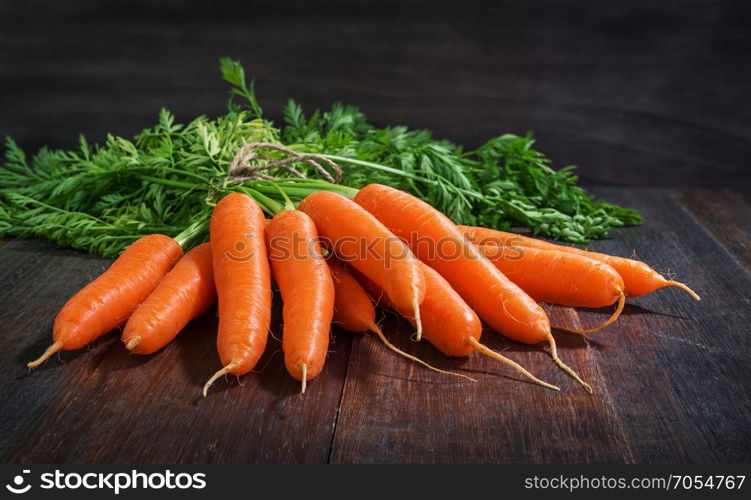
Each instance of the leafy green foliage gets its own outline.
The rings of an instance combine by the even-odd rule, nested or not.
[[[643,220],[634,210],[622,208],[591,197],[578,184],[573,165],[556,171],[550,167],[550,160],[532,148],[534,141],[530,134],[523,137],[507,134],[494,138],[475,150],[465,152],[458,146],[448,141],[432,139],[430,131],[399,127],[375,128],[367,123],[364,116],[357,108],[336,104],[327,112],[316,111],[307,121],[299,104],[290,99],[285,109],[285,125],[281,135],[287,143],[296,143],[310,151],[344,157],[395,168],[398,172],[379,170],[356,163],[341,162],[345,170],[345,183],[358,188],[375,181],[410,191],[428,202],[459,223],[497,228],[526,227],[535,233],[563,240],[582,243],[606,235],[613,227],[638,224]]]
[[[221,59],[222,77],[232,86],[226,114],[213,119],[201,115],[185,125],[177,123],[169,111],[162,109],[156,124],[130,139],[108,135],[102,144],[91,144],[82,136],[75,150],[40,149],[30,160],[11,138],[6,138],[6,162],[0,170],[0,236],[42,236],[61,245],[78,248],[111,258],[139,237],[154,232],[183,237],[186,231],[205,231],[205,222],[215,201],[231,190],[242,191],[255,198],[264,209],[273,214],[289,199],[295,203],[314,190],[327,189],[351,196],[356,188],[376,182],[408,190],[447,214],[455,222],[501,228],[522,225],[541,235],[579,243],[605,235],[612,227],[641,222],[636,212],[590,198],[577,184],[571,166],[555,171],[543,154],[532,149],[533,139],[508,134],[497,137],[471,152],[448,141],[434,139],[429,131],[395,127],[378,128],[368,123],[365,116],[355,107],[337,104],[327,111],[315,111],[307,119],[300,105],[291,99],[284,108],[285,125],[280,131],[263,118],[252,83],[248,85],[243,67],[236,61]],[[251,180],[240,183],[227,182],[229,164],[240,149],[250,142],[283,143],[295,151],[321,154],[337,162],[343,168],[343,186],[328,184],[310,166],[295,165],[311,179],[295,179],[287,170],[266,171],[277,180]],[[268,152],[268,157],[278,157],[280,153]],[[234,102],[239,96],[245,104]]]
[[[109,135],[102,145],[90,145],[81,137],[78,149],[69,151],[42,149],[32,159],[33,169],[27,165],[24,154],[10,138],[6,138],[6,164],[0,171],[0,235],[45,237],[63,246],[70,246],[105,256],[115,256],[136,238],[154,232],[175,236],[188,227],[208,209],[206,201],[221,192],[226,170],[236,151],[249,141],[276,141],[276,132],[259,119],[254,119],[245,111],[231,112],[214,120],[200,116],[187,125],[176,124],[173,115],[162,109],[157,124],[130,140]]]
[[[241,108],[235,105],[233,101],[233,96],[239,96],[247,99],[253,118],[262,118],[263,112],[256,99],[254,87],[254,80],[251,80],[251,84],[247,86],[244,69],[240,63],[229,58],[222,58],[220,61],[220,68],[223,79],[232,85],[228,107],[230,111],[238,112]]]

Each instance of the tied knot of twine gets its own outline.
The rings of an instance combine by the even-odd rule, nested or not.
[[[277,144],[262,142],[256,142],[247,144],[241,148],[230,163],[227,178],[228,182],[241,182],[256,179],[275,180],[275,177],[263,173],[271,169],[282,168],[299,178],[306,178],[305,174],[296,169],[293,165],[297,163],[304,163],[312,167],[331,183],[340,183],[342,176],[342,170],[335,162],[323,156],[309,153],[300,153]],[[270,150],[287,154],[286,158],[277,159],[262,153],[258,150]],[[329,170],[334,171],[333,176]]]

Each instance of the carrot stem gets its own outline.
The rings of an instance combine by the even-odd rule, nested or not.
[[[377,325],[371,325],[369,330],[377,335],[388,348],[398,354],[410,360],[422,365],[430,370],[440,373],[464,378],[475,383],[477,380],[468,376],[458,373],[437,368],[418,358],[407,353],[401,350],[390,342],[385,336],[381,330]]]
[[[257,191],[267,194],[275,194],[280,187],[288,196],[303,198],[312,193],[322,190],[337,192],[349,198],[353,198],[357,193],[357,189],[337,184],[332,184],[328,182],[314,179],[297,179],[292,178],[288,179],[271,181],[263,180],[248,181],[243,185],[250,186]]]
[[[246,186],[244,186],[238,190],[251,197],[263,210],[264,210],[272,216],[284,210],[284,206],[275,200],[274,200],[253,188]]]
[[[179,234],[173,238],[184,250],[190,245],[191,241],[199,235],[204,234],[207,230],[209,221],[205,218],[201,218],[189,226]]]
[[[301,390],[301,394],[304,394],[306,390],[307,382],[307,367],[305,363],[303,362],[304,363],[300,363],[302,373]]]
[[[558,356],[555,340],[551,334],[549,334],[548,339],[551,351],[550,352],[551,356],[556,364],[565,372],[573,378],[579,383],[591,394],[593,393],[591,386],[582,380],[578,374],[561,360]]]
[[[590,329],[580,330],[565,327],[553,326],[552,328],[559,330],[577,334],[584,335],[597,332],[601,330],[614,322],[618,319],[624,308],[626,299],[625,294],[621,292],[617,307],[613,314],[604,322],[598,326]]]
[[[155,177],[151,176],[141,175],[136,176],[142,179],[151,182],[184,189],[192,190],[196,188],[196,184]]]
[[[685,291],[691,295],[696,301],[701,301],[701,299],[699,295],[686,285],[683,283],[678,282],[674,281],[669,281],[667,286],[674,286],[679,288]]]
[[[556,386],[543,381],[534,376],[519,364],[504,356],[492,350],[486,346],[478,342],[474,337],[470,337],[469,340],[470,345],[476,350],[482,354],[490,357],[510,366],[536,383],[542,386],[556,391],[560,391],[560,388]]]
[[[60,351],[63,347],[63,343],[61,341],[57,341],[50,345],[47,349],[38,359],[26,364],[29,369],[34,369],[46,361],[50,357],[54,354]]]
[[[436,179],[432,179],[426,176],[438,177],[445,180],[445,178],[433,172],[421,172],[425,177],[384,165],[343,156],[327,154],[319,154],[334,161],[343,162],[375,169],[398,175],[403,177],[421,181],[428,184],[436,185],[440,184]],[[454,187],[454,191],[477,199],[483,202],[489,203],[486,197],[481,193],[471,190],[458,187]]]
[[[208,380],[204,386],[203,391],[203,396],[206,398],[208,390],[213,383],[219,378],[227,374],[237,366],[233,363],[230,363],[218,371]]]
[[[292,210],[296,209],[294,204],[290,198],[285,192],[285,191],[281,189],[278,184],[272,184],[274,187],[279,193],[285,201],[283,210]]]

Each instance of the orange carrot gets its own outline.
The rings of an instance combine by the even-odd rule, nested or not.
[[[29,368],[36,368],[57,351],[79,349],[104,334],[119,326],[127,320],[133,312],[149,295],[182,254],[181,246],[172,238],[159,234],[152,234],[141,238],[128,247],[105,272],[74,295],[63,307],[56,317],[53,328],[53,343],[40,358],[27,364]]]
[[[218,298],[219,322],[217,340],[217,347],[223,367],[212,376],[204,386],[204,397],[212,383],[224,374],[244,375],[254,368],[265,348],[270,324],[272,299],[269,264],[264,236],[265,220],[260,207],[249,197],[240,193],[233,193],[224,197],[215,207],[210,221],[210,230],[214,279]]]
[[[163,279],[149,296],[135,311],[126,324],[122,337],[123,341],[130,352],[143,355],[152,354],[169,344],[191,320],[201,315],[216,302],[216,293],[213,278],[211,247],[210,243],[203,243],[186,253]]]
[[[480,245],[500,245],[506,247],[516,247],[554,250],[586,256],[605,263],[613,267],[621,276],[625,284],[625,292],[628,297],[636,297],[648,294],[664,287],[675,286],[687,292],[696,300],[700,300],[699,296],[685,284],[666,279],[643,262],[636,260],[583,250],[572,246],[558,245],[537,239],[490,229],[470,226],[459,226],[460,230],[474,243]]]
[[[497,331],[514,340],[529,344],[545,341],[550,345],[551,355],[556,364],[590,391],[590,387],[570,368],[560,360],[547,316],[542,308],[528,295],[505,276],[469,242],[448,218],[423,201],[405,192],[384,185],[372,184],[360,189],[354,200],[372,214],[398,236],[406,240],[410,247],[420,259],[441,274],[478,315]]]
[[[302,392],[304,394],[307,382],[319,375],[324,365],[329,343],[329,333],[334,307],[334,286],[330,271],[323,255],[314,223],[303,211],[287,210],[276,214],[266,228],[266,234],[273,276],[282,295],[284,324],[282,342],[286,368],[292,377],[302,382]]]
[[[344,265],[329,258],[328,263],[332,276],[335,288],[335,296],[333,322],[349,332],[358,332],[375,331],[378,327],[375,321],[375,310],[367,294],[356,280],[345,267]]]
[[[335,298],[333,322],[349,332],[362,332],[369,331],[375,333],[388,348],[399,355],[418,363],[433,371],[461,377],[472,381],[476,380],[462,374],[439,369],[414,356],[399,349],[387,339],[375,321],[375,310],[369,296],[359,283],[348,271],[343,265],[329,258],[328,262],[334,282],[335,292]],[[411,315],[413,322],[415,316]]]
[[[510,366],[536,383],[554,390],[560,390],[557,386],[552,385],[540,380],[514,361],[490,349],[479,342],[482,332],[482,324],[475,313],[440,274],[425,264],[422,264],[426,284],[426,298],[420,306],[423,322],[423,330],[425,338],[440,351],[448,356],[459,357],[467,356],[474,351],[477,351]],[[360,274],[358,277],[376,300],[395,310],[410,322],[414,323],[414,316],[410,309],[397,308],[378,286]]]
[[[595,328],[579,330],[555,326],[554,328],[582,334],[596,332],[616,321],[625,306],[624,282],[620,275],[609,265],[584,255],[532,248],[516,248],[512,249],[495,245],[479,246],[483,254],[514,283],[537,301],[579,307],[600,308],[618,302],[618,306],[610,318]]]
[[[328,241],[333,253],[372,280],[385,290],[393,302],[404,308],[411,308],[417,316],[416,324],[418,341],[421,335],[421,322],[419,316],[419,305],[424,299],[425,288],[424,279],[416,258],[405,244],[395,236],[374,217],[348,198],[332,192],[320,191],[307,196],[299,205],[299,209],[311,217],[321,235]]]

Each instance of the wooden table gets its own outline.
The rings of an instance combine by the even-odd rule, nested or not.
[[[84,463],[373,462],[542,462],[649,463],[670,462],[748,462],[751,458],[751,378],[748,361],[751,351],[751,194],[735,191],[599,189],[610,200],[641,209],[647,224],[615,231],[611,239],[595,242],[590,248],[627,256],[635,249],[642,260],[689,283],[703,296],[700,304],[676,288],[630,301],[620,322],[591,338],[556,333],[562,357],[596,388],[591,396],[556,368],[542,347],[518,345],[488,330],[482,339],[563,389],[559,394],[527,383],[500,364],[477,354],[461,360],[446,359],[427,344],[410,342],[410,325],[383,312],[386,332],[400,347],[437,365],[473,375],[479,382],[467,383],[430,372],[387,351],[374,336],[354,335],[336,329],[325,371],[301,397],[298,383],[285,374],[278,340],[272,339],[257,373],[216,384],[207,399],[200,396],[201,385],[220,366],[214,343],[216,320],[213,312],[197,320],[163,352],[147,358],[127,354],[114,333],[87,349],[62,355],[30,374],[23,364],[41,353],[49,342],[52,318],[68,297],[104,269],[108,262],[40,241],[6,240],[0,250],[2,301],[0,308],[0,462]],[[573,325],[594,324],[611,311],[581,311],[546,306],[554,323]],[[279,306],[272,335],[280,337]]]

